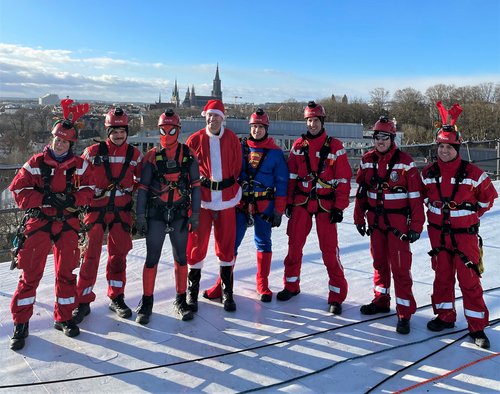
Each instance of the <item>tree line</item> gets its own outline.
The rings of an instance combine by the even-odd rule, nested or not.
[[[327,113],[327,121],[343,123],[362,123],[366,130],[370,129],[382,114],[396,119],[398,130],[404,133],[403,144],[430,143],[435,139],[434,122],[440,120],[435,104],[440,99],[448,109],[453,103],[459,103],[464,110],[457,123],[459,128],[463,133],[464,140],[479,141],[500,139],[500,83],[487,82],[472,86],[460,86],[439,84],[431,86],[423,93],[413,88],[409,87],[391,92],[382,87],[371,90],[369,101],[333,95],[317,100],[324,106]],[[34,143],[40,142],[40,131],[45,131],[47,139],[54,116],[52,107],[42,107],[35,109],[21,109],[13,114],[1,114],[0,119],[0,141],[1,163],[23,163],[33,153]],[[306,103],[298,101],[292,98],[281,103],[270,103],[259,105],[265,109],[272,121],[279,120],[303,121],[303,110]],[[157,120],[162,110],[144,111],[141,119],[132,119],[129,128],[131,136],[140,130],[153,130],[157,128]],[[226,104],[228,115],[247,119],[257,106],[252,104],[233,104]],[[97,130],[104,136],[104,113],[88,121],[86,126]],[[176,108],[181,118],[200,117],[200,109],[190,108]]]
[[[370,91],[370,100],[354,99],[349,100],[345,95],[340,98],[333,95],[318,101],[324,106],[327,113],[327,121],[346,123],[362,123],[367,131],[373,126],[380,116],[385,115],[396,119],[398,131],[404,132],[403,144],[429,143],[434,142],[435,132],[434,121],[441,121],[434,103],[441,100],[447,109],[454,103],[458,103],[463,107],[463,112],[457,122],[458,128],[463,134],[463,140],[480,141],[495,139],[500,139],[500,83],[489,82],[473,86],[461,86],[439,84],[431,86],[423,93],[411,87],[398,90],[392,94],[384,88],[377,88]],[[276,119],[289,120],[302,120],[304,104],[291,99],[285,103],[270,105],[267,109],[271,116],[276,113]]]

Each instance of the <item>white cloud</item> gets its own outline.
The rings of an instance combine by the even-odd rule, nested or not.
[[[161,90],[163,98],[169,96],[176,78],[182,99],[187,88],[194,85],[197,94],[204,95],[210,94],[215,70],[215,64],[170,65],[160,62],[149,63],[126,59],[121,59],[108,53],[104,56],[95,56],[91,50],[85,49],[76,51],[36,48],[0,43],[0,96],[23,97],[38,97],[49,92],[58,94],[62,97],[69,95],[76,98],[89,99],[153,102]],[[486,82],[500,82],[500,75],[413,76],[405,78],[370,78],[348,77],[336,75],[319,75],[309,71],[300,74],[278,70],[271,68],[246,68],[220,64],[220,74],[225,101],[231,102],[233,97],[242,97],[237,101],[260,103],[271,101],[277,102],[293,98],[299,101],[329,97],[333,94],[340,96],[346,95],[351,99],[355,98],[368,100],[370,90],[381,86],[393,94],[396,90],[411,87],[424,93],[427,88],[436,84],[453,84],[457,86],[474,85]]]

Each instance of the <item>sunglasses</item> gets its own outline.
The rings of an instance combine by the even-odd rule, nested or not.
[[[390,136],[386,134],[376,134],[378,135],[374,135],[373,138],[378,141],[386,141],[390,139]]]

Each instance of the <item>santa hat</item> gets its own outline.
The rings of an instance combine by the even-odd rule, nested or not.
[[[223,104],[222,101],[218,100],[209,100],[205,106],[201,115],[204,116],[207,114],[212,113],[216,114],[224,118],[225,118],[225,109]]]

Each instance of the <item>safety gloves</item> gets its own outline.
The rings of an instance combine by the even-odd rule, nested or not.
[[[293,209],[293,205],[291,204],[287,204],[285,210],[285,215],[287,218],[291,218],[292,213]]]
[[[49,193],[44,195],[42,202],[43,205],[49,205],[59,210],[67,209],[74,206],[75,202],[75,198],[72,194],[58,193]]]
[[[143,236],[147,234],[148,230],[148,226],[146,216],[145,218],[145,214],[138,214],[135,221],[135,226],[137,230],[138,233]]]
[[[363,222],[363,224],[356,224],[356,228],[358,232],[361,236],[364,236],[366,233],[366,226]]]
[[[409,232],[407,236],[409,242],[412,243],[416,241],[420,238],[420,234],[417,232],[413,230],[409,230]]]
[[[332,209],[330,212],[330,223],[338,223],[342,222],[343,218],[343,211],[337,208],[332,208]]]
[[[195,231],[196,231],[199,226],[199,213],[191,213],[191,215],[188,220],[188,229],[190,232]]]
[[[276,210],[274,210],[272,218],[272,227],[280,227],[282,220],[282,215],[284,215]]]

